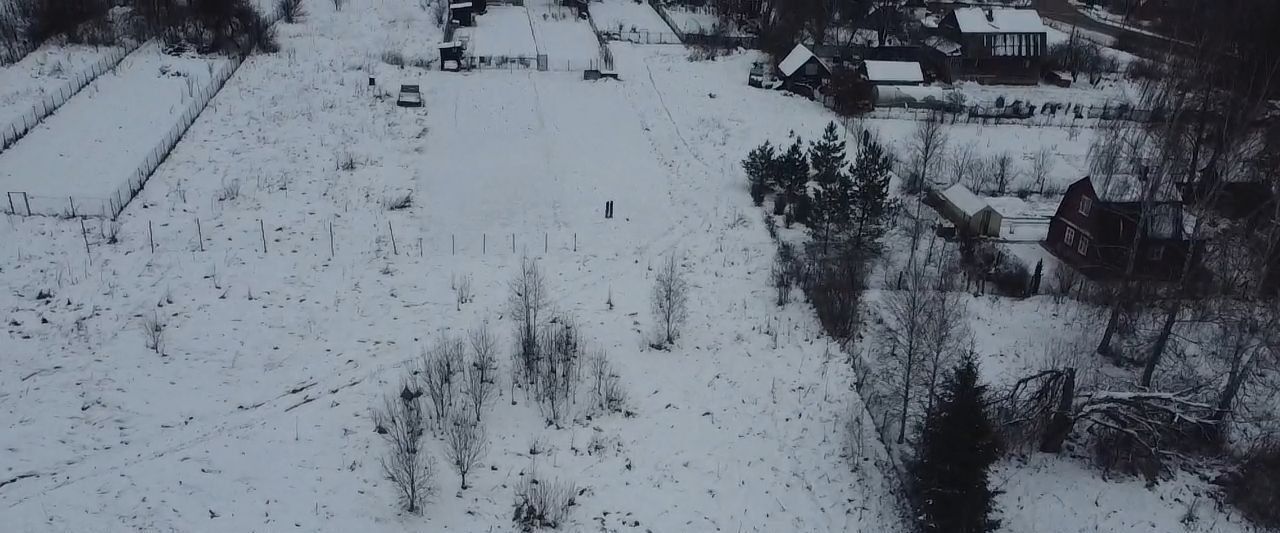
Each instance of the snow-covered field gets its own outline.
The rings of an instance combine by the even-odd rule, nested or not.
[[[142,47],[124,60],[117,69],[101,76],[69,101],[21,140],[0,155],[0,190],[20,192],[62,205],[72,196],[85,200],[110,198],[174,125],[195,93],[209,84],[215,70],[223,60],[194,57],[176,57],[163,54],[155,44]]]
[[[114,48],[72,45],[44,45],[13,64],[0,66],[0,127],[5,127],[25,114],[30,114],[32,106],[39,106],[42,99],[63,89],[78,74],[94,63],[108,56]]]
[[[844,355],[826,339],[803,301],[776,307],[769,281],[774,245],[746,191],[739,163],[747,150],[765,140],[785,143],[788,131],[813,139],[834,115],[811,101],[746,86],[743,78],[756,54],[737,54],[712,62],[690,62],[683,47],[613,44],[620,81],[585,82],[574,72],[439,73],[399,68],[373,61],[405,27],[382,27],[386,10],[418,5],[410,0],[349,0],[340,14],[327,2],[309,2],[306,22],[280,27],[281,53],[249,58],[120,218],[119,244],[107,244],[91,220],[88,258],[79,222],[43,217],[5,217],[0,252],[0,306],[6,317],[0,337],[0,447],[0,523],[15,531],[503,531],[512,529],[513,486],[530,473],[574,481],[579,490],[566,531],[902,531],[893,471],[869,428],[852,468],[839,429],[851,415],[866,424]],[[607,351],[628,393],[629,416],[578,411],[564,429],[548,428],[534,402],[510,385],[510,361],[500,356],[501,394],[485,414],[491,448],[463,492],[435,437],[425,442],[436,463],[436,490],[421,517],[397,512],[395,491],[377,465],[385,447],[369,415],[436,337],[490,323],[507,351],[514,322],[504,313],[508,287],[523,255],[536,259],[547,278],[555,308],[575,318],[586,341]],[[1033,457],[1030,467],[1008,460],[997,473],[1004,532],[1178,531],[1183,481],[1151,492],[1134,482],[1106,482],[1072,460]],[[989,380],[1029,364],[1046,332],[1088,327],[1088,322],[1038,298],[1019,302],[973,298],[974,331],[982,346]],[[692,285],[686,334],[670,352],[645,348],[653,267],[677,253]],[[1086,133],[956,125],[952,141],[1019,153],[1053,143],[1063,159],[1078,159]],[[408,110],[365,83],[374,74],[381,86],[420,82],[426,107]],[[913,120],[868,120],[863,123],[898,147],[916,126]],[[140,327],[145,318],[165,323],[165,357],[146,349]],[[475,300],[459,306],[451,286],[470,278]],[[1227,515],[1204,505],[1200,523],[1220,525]],[[408,193],[413,205],[390,212],[383,201]],[[601,216],[607,200],[615,201],[616,218]]]
[[[719,23],[719,17],[711,8],[674,5],[668,5],[663,7],[673,22],[679,26],[682,31],[693,33],[706,33]]]
[[[406,529],[473,531],[510,528],[513,484],[527,471],[575,481],[581,490],[568,529],[896,530],[891,481],[881,476],[872,444],[860,472],[850,471],[832,430],[856,404],[839,358],[828,351],[804,305],[778,310],[768,298],[769,239],[742,188],[734,156],[707,162],[687,144],[715,132],[682,129],[665,109],[665,93],[647,77],[646,61],[685,61],[679,48],[627,53],[620,82],[586,83],[571,73],[425,75],[426,110],[404,110],[369,93],[334,52],[360,55],[359,27],[314,36],[335,15],[312,3],[310,20],[281,36],[286,53],[251,58],[228,84],[121,219],[120,244],[108,246],[93,236],[93,265],[86,262],[77,222],[15,217],[3,223],[3,240],[43,243],[4,252],[6,332],[0,419],[6,428],[3,478],[35,473],[0,490],[0,513],[15,530],[103,529],[400,531]],[[589,341],[608,350],[626,384],[634,417],[608,415],[550,430],[523,393],[504,391],[488,415],[492,448],[469,488],[458,496],[457,477],[439,461],[437,491],[422,517],[401,515],[376,463],[384,447],[368,415],[434,335],[490,322],[504,338],[512,326],[501,310],[521,250],[539,258],[560,309],[577,317]],[[653,265],[667,253],[680,253],[694,288],[688,333],[673,352],[642,351]],[[142,316],[164,319],[169,337],[166,358],[147,351],[137,328]],[[476,299],[456,311],[449,279],[471,275]],[[390,213],[380,205],[385,193],[414,190],[414,207]],[[355,171],[335,171],[334,158],[345,151],[359,162]],[[216,201],[228,179],[242,183],[239,198]],[[351,1],[341,17],[365,16],[368,3]],[[600,212],[606,198],[617,201],[617,218],[605,221]],[[195,220],[202,221],[205,253],[196,252]],[[542,437],[550,450],[531,458],[529,444]],[[268,252],[262,253],[258,220],[263,219]],[[57,294],[51,301],[34,299],[41,287]],[[153,228],[159,251],[149,253],[148,228]],[[432,438],[429,453],[440,458],[442,445]],[[509,233],[517,234],[517,254],[506,245]],[[334,257],[326,240],[333,223]]]
[[[597,2],[590,2],[589,7],[592,16],[597,26],[601,31],[669,33],[673,31],[648,3],[637,3],[633,0],[604,0]]]

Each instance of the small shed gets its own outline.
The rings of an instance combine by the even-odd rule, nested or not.
[[[474,16],[475,12],[473,2],[457,2],[449,4],[449,12],[450,20],[454,21],[460,26],[469,27],[474,25]]]
[[[459,41],[442,42],[438,45],[440,56],[440,60],[441,70],[446,70],[455,71],[459,70],[463,62],[464,50],[464,44]]]
[[[890,61],[866,60],[864,63],[868,81],[874,85],[880,86],[901,85],[922,85],[924,81],[923,72],[919,63],[908,61]]]
[[[958,184],[947,189],[934,192],[936,208],[940,215],[956,226],[958,235],[972,237],[999,237],[1003,217],[987,202],[962,185]]]
[[[808,48],[802,44],[797,44],[793,49],[778,65],[778,73],[782,80],[784,88],[810,96],[814,96],[814,90],[824,84],[831,76],[831,70],[828,65]]]

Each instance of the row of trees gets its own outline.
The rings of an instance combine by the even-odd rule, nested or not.
[[[274,51],[276,47],[273,35],[262,14],[247,0],[127,0],[128,10],[112,11],[118,2],[107,0],[13,0],[0,5],[0,64],[15,61],[47,40],[55,38],[64,38],[75,44],[111,45],[126,37],[138,40],[158,37],[170,44],[185,43],[204,53],[239,53],[253,50]],[[302,10],[299,0],[280,0],[277,8],[288,21],[299,20]]]

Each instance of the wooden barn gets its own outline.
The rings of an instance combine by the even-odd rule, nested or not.
[[[1088,176],[1069,186],[1051,222],[1044,246],[1064,263],[1095,279],[1115,279],[1124,276],[1133,257],[1133,279],[1165,281],[1178,279],[1192,248],[1187,227],[1189,222],[1178,199],[1170,192],[1148,190],[1148,184],[1135,176],[1114,176],[1096,186]],[[1143,205],[1148,202],[1151,208],[1145,218],[1141,217]]]
[[[955,43],[958,49],[953,50],[950,60],[951,72],[955,77],[993,84],[1037,84],[1040,77],[1043,59],[1047,52],[1047,31],[1037,11],[1030,9],[964,7],[956,9],[945,17],[939,25],[939,32],[944,39]]]
[[[797,44],[789,54],[778,64],[777,69],[783,88],[810,97],[816,96],[817,89],[823,86],[831,77],[831,69],[826,63],[803,44]]]

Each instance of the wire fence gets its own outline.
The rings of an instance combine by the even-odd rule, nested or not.
[[[629,42],[635,44],[682,44],[682,40],[680,36],[672,32],[653,32],[645,30],[639,30],[617,31],[611,30],[603,32],[604,38],[608,40]]]
[[[233,252],[283,256],[301,255],[324,258],[354,255],[370,255],[385,259],[448,256],[530,256],[584,252],[596,243],[575,232],[502,232],[466,231],[457,233],[425,230],[420,226],[398,226],[389,218],[359,223],[349,223],[339,218],[320,219],[300,227],[264,219],[219,220],[213,221],[194,217],[186,220],[175,219],[136,221],[123,230],[121,224],[107,219],[81,224],[83,250],[91,263],[104,246],[114,247],[117,253],[184,254],[217,254]]]
[[[1164,115],[1158,110],[1137,109],[1123,104],[1079,105],[1060,103],[1051,103],[1035,106],[1013,106],[961,105],[930,101],[910,103],[901,103],[891,106],[880,106],[859,115],[863,118],[925,120],[938,115],[952,123],[978,123],[992,125],[1010,124],[1040,126],[1069,126],[1108,121],[1158,122]],[[828,96],[822,99],[827,106],[834,106],[834,101]]]
[[[552,71],[575,71],[601,68],[604,63],[597,59],[555,60],[544,54],[534,56],[473,55],[463,57],[463,67],[470,70],[525,70]]]
[[[31,108],[5,126],[0,127],[0,152],[13,145],[44,120],[101,75],[119,65],[124,58],[140,47],[142,43],[135,43],[124,47],[115,49],[86,68],[78,72],[55,92],[45,94],[37,104],[33,104]]]
[[[116,218],[134,197],[139,194],[151,176],[166,159],[186,132],[211,101],[244,62],[246,54],[233,55],[229,62],[221,65],[208,84],[197,91],[175,123],[161,140],[123,181],[123,182],[109,198],[68,196],[58,197],[31,195],[26,192],[6,192],[7,205],[0,206],[8,214],[32,216],[36,215],[51,216]],[[282,18],[282,13],[278,11],[264,21],[268,26],[272,26]]]

